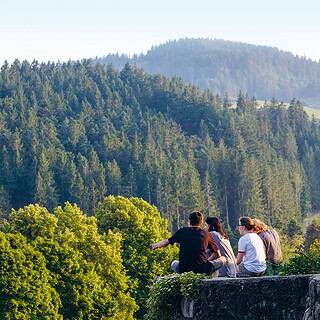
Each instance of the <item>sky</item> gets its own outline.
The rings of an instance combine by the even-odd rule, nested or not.
[[[170,40],[182,38],[215,38],[271,46],[319,61],[320,57],[320,0],[314,0],[193,0],[103,0],[0,0],[0,63],[7,59],[10,63],[16,58],[23,60],[53,61],[103,56],[109,53],[125,53],[130,55],[145,52],[153,46]]]

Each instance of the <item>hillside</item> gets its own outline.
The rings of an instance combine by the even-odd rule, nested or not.
[[[167,76],[178,76],[187,82],[199,86],[204,89],[208,89],[223,95],[226,91],[231,96],[236,97],[240,90],[262,100],[274,98],[280,101],[290,101],[293,97],[312,107],[320,105],[320,63],[282,51],[275,48],[221,40],[197,39],[182,39],[177,41],[170,41],[166,43],[152,48],[146,53],[130,58],[124,55],[108,55],[97,60],[103,63],[111,63],[117,68],[122,68],[126,62],[138,65],[148,72],[154,74],[158,73]]]
[[[15,61],[12,65],[2,65],[0,76],[0,206],[4,216],[11,207],[19,208],[29,203],[37,202],[51,209],[67,201],[78,204],[83,211],[91,215],[98,202],[108,194],[138,196],[157,206],[164,216],[169,219],[171,228],[175,229],[185,223],[187,213],[194,209],[203,210],[205,214],[219,214],[226,224],[236,227],[239,216],[244,214],[257,216],[286,231],[291,229],[312,209],[318,211],[320,207],[320,127],[318,121],[310,120],[300,104],[294,100],[287,109],[271,103],[259,109],[255,109],[255,101],[248,96],[239,95],[235,109],[228,100],[185,84],[181,80],[149,75],[142,70],[128,65],[120,72],[89,61],[59,64],[40,64]]]

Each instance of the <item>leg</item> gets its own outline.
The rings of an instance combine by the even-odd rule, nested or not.
[[[174,260],[171,264],[171,268],[175,273],[179,273],[179,262],[178,260]]]
[[[237,273],[237,277],[256,277],[263,276],[265,272],[265,271],[257,273],[248,271],[244,266],[242,263],[239,266],[239,272]]]
[[[212,265],[212,272],[210,274],[211,277],[218,277],[219,274],[218,269],[220,269],[226,262],[226,258],[222,256],[221,257],[211,261],[209,261]]]
[[[252,272],[248,271],[244,266],[242,262],[239,266],[239,271],[237,273],[237,277],[250,277],[254,276]]]

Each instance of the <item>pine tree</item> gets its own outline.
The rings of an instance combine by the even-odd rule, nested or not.
[[[51,171],[49,162],[44,152],[42,152],[40,156],[40,160],[39,162],[35,185],[35,190],[34,201],[42,205],[46,205],[50,209],[54,208],[57,204],[58,197],[52,172]]]

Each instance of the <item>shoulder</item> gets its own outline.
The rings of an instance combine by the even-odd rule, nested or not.
[[[189,228],[185,227],[179,229],[174,233],[177,234],[181,234],[185,233],[189,231]]]
[[[241,240],[242,241],[246,240],[250,237],[248,233],[240,237],[239,242]]]
[[[271,230],[267,230],[267,231],[262,232],[257,235],[264,241],[266,241],[270,240],[271,236],[272,238],[273,232]]]
[[[269,235],[265,235],[262,237],[259,233],[259,235],[255,233],[252,233],[250,237],[251,241],[256,245],[259,246],[259,245],[264,246],[264,243],[267,241],[268,242]]]
[[[211,231],[210,233],[213,238],[216,239],[221,239],[222,238],[220,234],[221,233],[219,233],[216,231]]]
[[[186,230],[183,230],[186,228],[181,228],[179,229],[168,239],[170,244],[172,244],[176,242],[180,242],[184,237],[185,239]]]
[[[249,238],[247,233],[246,235],[241,236],[239,240],[239,245],[240,243],[244,243],[248,242]]]
[[[208,230],[198,229],[199,232],[203,235],[207,237],[211,237],[211,232],[207,231]]]
[[[208,241],[214,240],[215,239],[212,234],[212,233],[206,230],[200,229],[199,231],[199,235],[203,238],[208,239]]]
[[[262,241],[261,239],[265,237],[265,234],[260,233],[259,235],[253,232],[254,233],[249,233],[248,236],[250,239],[258,241]]]

